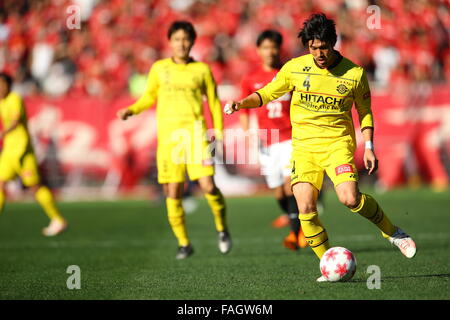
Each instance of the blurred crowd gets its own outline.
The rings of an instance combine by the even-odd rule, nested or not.
[[[426,81],[432,83],[441,83],[450,81],[450,6],[448,0],[290,0],[276,1],[268,0],[30,0],[2,0],[0,4],[0,70],[10,72],[16,79],[15,89],[26,96],[41,93],[51,96],[72,95],[98,96],[106,99],[129,93],[136,97],[142,92],[148,70],[155,60],[168,56],[166,31],[169,25],[176,19],[186,19],[194,23],[199,36],[192,52],[194,58],[209,63],[218,83],[236,85],[244,74],[251,71],[257,61],[255,43],[258,33],[267,28],[277,29],[284,35],[283,56],[285,60],[306,52],[297,38],[297,34],[304,20],[313,12],[324,12],[336,21],[339,36],[337,47],[345,56],[366,68],[371,81],[379,88],[388,87],[393,81]]]

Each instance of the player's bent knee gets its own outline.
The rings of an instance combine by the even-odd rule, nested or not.
[[[349,208],[355,208],[358,206],[359,202],[358,196],[356,195],[350,194],[347,194],[339,196],[339,201],[343,204]]]
[[[297,205],[299,206],[298,207],[300,214],[305,213],[310,213],[317,212],[317,208],[316,204],[312,203],[302,203]]]
[[[356,184],[353,182],[347,182],[340,184],[336,187],[336,191],[339,201],[346,206],[351,209],[356,207],[360,204],[361,195]]]

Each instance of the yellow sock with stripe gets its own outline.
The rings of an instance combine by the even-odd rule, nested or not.
[[[4,208],[5,202],[6,201],[5,198],[6,198],[5,196],[5,192],[2,190],[0,190],[0,214],[2,213]]]
[[[45,186],[41,186],[35,193],[35,197],[37,201],[43,209],[46,214],[51,220],[56,219],[62,221],[64,221],[64,219],[56,206],[53,195],[49,188]]]
[[[226,230],[226,222],[225,218],[226,212],[226,207],[225,200],[222,194],[219,189],[215,189],[217,190],[216,194],[211,194],[205,193],[205,197],[209,205],[214,216],[214,220],[216,229],[219,232]]]
[[[185,215],[184,210],[182,206],[182,200],[180,199],[166,198],[166,203],[169,223],[174,234],[178,241],[179,246],[187,246],[189,243],[185,222]]]
[[[366,218],[377,226],[381,230],[383,237],[387,238],[395,233],[396,229],[382,209],[379,205],[374,198],[366,194],[362,194],[360,204],[355,208],[350,211],[357,213]]]
[[[326,251],[330,248],[326,231],[320,221],[317,212],[311,213],[300,213],[299,216],[301,227],[305,236],[307,242],[319,259],[321,258]]]

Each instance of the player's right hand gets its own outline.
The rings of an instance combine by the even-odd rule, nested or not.
[[[127,108],[123,108],[123,109],[118,110],[117,115],[118,118],[122,120],[126,120],[131,116],[134,114]]]
[[[240,108],[240,103],[235,101],[230,101],[226,103],[224,109],[224,113],[230,115],[235,112],[239,110]]]
[[[365,167],[369,172],[367,173],[370,175],[376,172],[378,168],[378,161],[373,150],[369,149],[365,149],[363,159]]]

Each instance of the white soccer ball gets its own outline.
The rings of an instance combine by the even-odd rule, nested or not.
[[[353,276],[356,270],[356,260],[352,252],[346,248],[340,247],[332,247],[325,252],[321,259],[320,264],[320,269],[321,273],[327,280],[331,282],[342,281],[346,281],[350,280]]]

